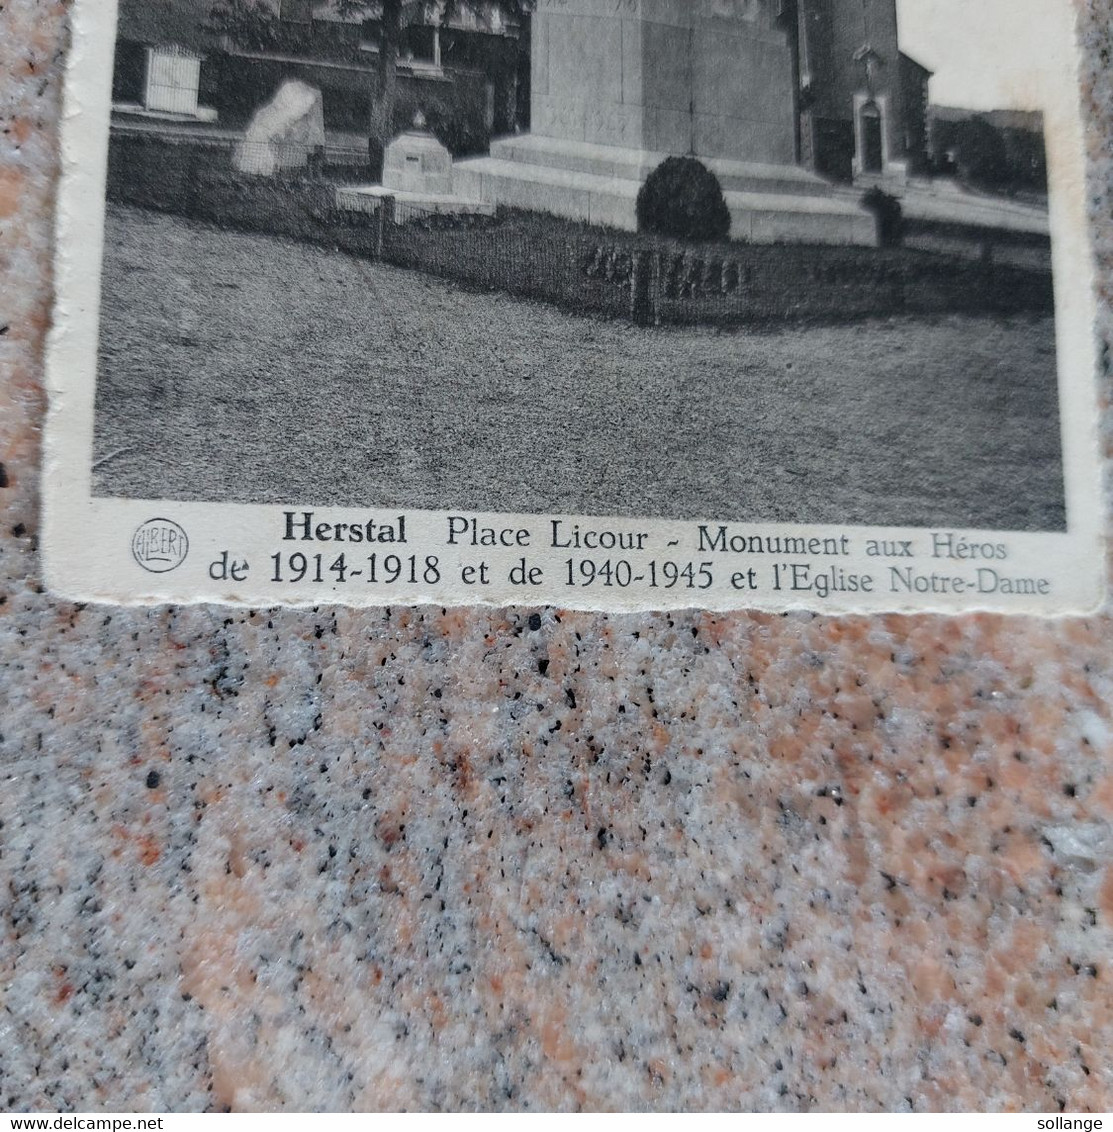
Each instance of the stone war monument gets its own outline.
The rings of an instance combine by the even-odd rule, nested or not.
[[[285,81],[272,99],[256,111],[242,140],[236,144],[233,154],[233,166],[239,172],[267,176],[305,167],[311,153],[325,146],[325,138],[322,95],[318,89],[296,80]]]
[[[786,33],[775,26],[774,5],[752,0],[641,0],[604,4],[597,0],[569,0],[565,3],[542,3],[534,24],[532,98],[533,130],[539,135],[573,141],[665,153],[773,164],[795,163],[792,57]]]
[[[493,142],[489,156],[455,164],[454,193],[487,203],[511,205],[626,229],[636,228],[635,204],[638,190],[651,170],[669,155],[694,155],[718,174],[732,217],[732,237],[757,242],[793,241],[868,245],[877,242],[874,220],[853,202],[836,197],[827,181],[797,165],[796,88],[792,38],[780,20],[781,0],[540,0],[532,19],[531,134]]]

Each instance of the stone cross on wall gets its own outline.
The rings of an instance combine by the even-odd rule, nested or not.
[[[796,158],[792,45],[779,20],[780,0],[540,0],[532,22],[532,132],[552,138],[639,150],[771,164],[792,164]]]

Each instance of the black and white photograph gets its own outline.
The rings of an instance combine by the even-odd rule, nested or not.
[[[1049,140],[1025,54],[998,50],[1011,29],[958,0],[134,0],[119,0],[112,69],[91,477],[93,498],[173,502],[605,516],[644,519],[1062,533],[1069,529],[1049,189]]]

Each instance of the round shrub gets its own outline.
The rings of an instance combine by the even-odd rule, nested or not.
[[[723,240],[729,236],[731,218],[716,175],[699,161],[690,157],[670,157],[653,170],[639,192],[636,205],[639,230],[687,240]]]
[[[873,214],[876,220],[879,243],[882,247],[891,247],[901,245],[903,233],[903,210],[899,199],[874,186],[864,194],[861,200],[861,205]]]

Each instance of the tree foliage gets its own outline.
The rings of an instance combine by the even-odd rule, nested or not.
[[[262,49],[272,45],[276,41],[279,22],[274,9],[263,0],[217,0],[210,11],[207,22],[209,28],[232,39],[239,46],[249,49]]]
[[[413,24],[431,23],[442,28],[448,25],[465,2],[489,10],[497,10],[507,20],[519,19],[534,9],[536,0],[373,0],[334,0],[334,9],[344,18],[379,18],[380,38],[377,71],[377,88],[373,97],[369,144],[373,165],[380,165],[383,151],[393,135],[397,100],[397,64],[405,28]]]
[[[1007,149],[1001,132],[983,118],[977,117],[956,124],[954,135],[954,156],[959,178],[974,186],[987,189],[998,189],[1008,184],[1011,172]]]
[[[346,21],[369,21],[378,25],[379,41],[371,100],[372,112],[368,127],[372,164],[379,165],[386,145],[394,135],[397,103],[397,67],[406,28],[412,25],[448,26],[466,6],[485,12],[497,11],[508,23],[521,20],[535,9],[536,0],[332,0],[331,8],[335,15]],[[241,48],[262,49],[273,47],[280,41],[282,25],[273,5],[264,0],[216,0],[207,22],[212,30],[228,36]]]

